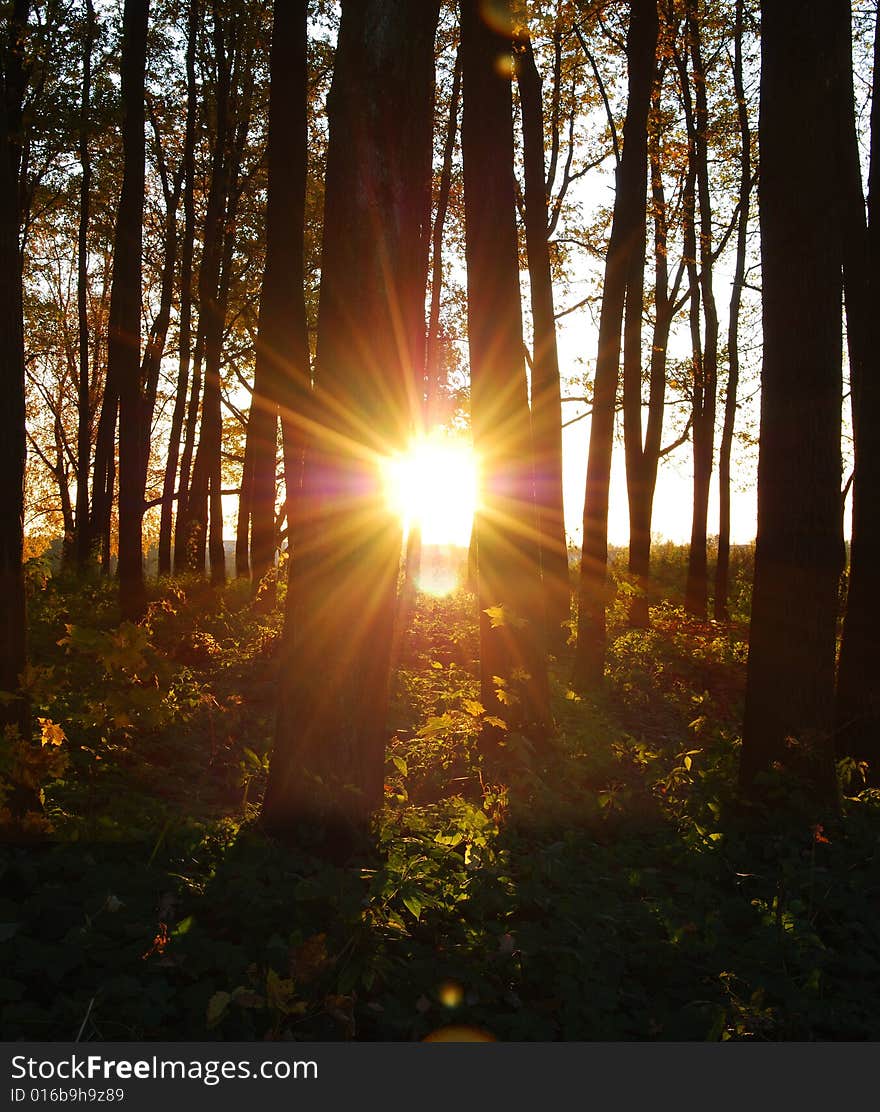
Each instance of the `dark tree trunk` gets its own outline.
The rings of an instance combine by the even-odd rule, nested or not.
[[[745,274],[746,252],[751,190],[751,136],[745,94],[742,57],[744,0],[737,0],[735,20],[733,74],[740,139],[740,175],[736,257],[729,312],[728,341],[728,376],[726,388],[724,417],[719,452],[719,530],[714,599],[714,618],[719,621],[728,620],[730,549],[731,458],[736,415],[739,374],[739,319]]]
[[[178,375],[163,487],[158,546],[158,572],[160,576],[171,574],[172,523],[174,515],[174,499],[186,402],[186,390],[189,379],[191,353],[193,254],[195,231],[194,188],[194,157],[197,104],[196,98],[195,63],[199,5],[198,0],[190,0],[188,12],[186,68],[187,76],[187,109],[183,157],[183,185],[184,229],[181,258],[179,325],[179,356]],[[178,518],[186,487],[181,483],[177,509]]]
[[[653,503],[660,455],[665,403],[667,352],[670,331],[683,268],[679,269],[670,291],[669,287],[667,206],[662,176],[659,109],[663,74],[662,70],[657,77],[652,95],[653,122],[649,134],[649,156],[654,226],[654,314],[649,381],[648,413],[643,442],[641,381],[635,382],[632,360],[628,385],[625,365],[624,388],[624,430],[630,534],[628,560],[628,568],[636,589],[631,597],[629,617],[633,627],[647,627],[649,620],[649,581]]]
[[[106,575],[110,572],[112,512],[116,472],[116,430],[119,401],[118,387],[108,362],[97,432],[92,483],[92,504],[90,520],[90,529],[93,546],[100,551],[101,570]]]
[[[288,420],[284,446],[289,536],[298,479],[296,462],[302,453],[303,431],[300,421],[308,407],[311,384],[304,286],[304,234],[307,149],[307,5],[304,0],[284,3],[276,0],[273,26],[268,154],[267,251],[261,300],[254,389],[248,428],[248,446],[252,449],[250,570],[255,584],[261,581],[273,564],[276,545],[275,521],[277,430],[279,409]]]
[[[708,109],[701,40],[699,0],[687,0],[687,32],[693,74],[694,112],[686,112],[692,152],[696,162],[696,184],[699,203],[699,288],[703,319],[702,343],[697,339],[694,348],[693,415],[692,427],[693,433],[694,499],[688,570],[685,593],[685,606],[692,613],[705,619],[708,602],[708,567],[707,556],[709,491],[713,464],[717,382],[718,319],[713,286],[712,215],[708,152]],[[690,103],[685,62],[682,73],[686,110]],[[692,302],[692,329],[698,339],[700,334],[699,317],[693,315],[695,302]]]
[[[328,852],[340,852],[381,802],[389,667],[401,538],[399,524],[385,502],[379,472],[382,458],[403,448],[412,427],[418,378],[413,357],[424,345],[424,240],[429,233],[422,200],[430,171],[433,83],[433,46],[440,0],[344,0],[332,87],[328,101],[329,133],[315,396],[306,449],[298,527],[309,543],[294,546],[275,746],[264,806],[264,825],[275,835],[292,838],[304,827],[322,827],[329,832]]]
[[[657,0],[633,0],[627,42],[629,89],[623,136],[624,148],[618,170],[612,230],[606,260],[594,389],[583,525],[583,541],[578,604],[578,633],[573,680],[581,687],[599,686],[603,681],[606,638],[608,506],[615,412],[621,348],[621,334],[628,277],[645,235],[645,215],[647,184],[647,125],[658,33]]]
[[[119,398],[119,570],[120,606],[123,618],[139,618],[145,601],[142,549],[143,493],[140,482],[142,450],[142,388],[140,346],[141,321],[142,243],[145,179],[144,98],[148,0],[126,0],[123,19],[122,88],[123,181],[115,232],[114,262],[111,292],[108,355],[108,378],[112,375],[118,384]]]
[[[183,447],[181,457],[177,504],[177,514],[174,530],[174,550],[173,565],[175,575],[193,568],[193,546],[189,543],[191,520],[189,511],[192,467],[195,448],[196,432],[198,427],[202,386],[202,375],[201,370],[204,346],[203,333],[199,325],[193,357],[193,373],[188,403]],[[204,573],[204,546],[202,546],[201,566],[194,570]]]
[[[235,571],[237,578],[250,578],[250,525],[251,519],[255,445],[254,440],[258,409],[262,408],[264,414],[264,424],[269,423],[265,418],[265,401],[262,407],[255,400],[261,385],[256,374],[252,394],[251,408],[247,418],[245,446],[239,494],[239,505],[236,529],[235,558]],[[272,409],[271,416],[277,429],[277,416]],[[272,490],[274,496],[274,473],[272,479]]]
[[[561,395],[548,235],[548,192],[545,177],[541,79],[536,66],[528,30],[523,30],[518,37],[517,74],[522,116],[525,218],[534,341],[531,382],[531,414],[539,540],[549,645],[556,650],[566,644],[571,613],[571,594],[563,503]]]
[[[481,511],[475,522],[478,595],[480,612],[481,702],[489,715],[539,738],[551,727],[545,657],[545,621],[537,537],[530,418],[525,370],[517,252],[511,77],[498,60],[511,55],[513,23],[509,4],[495,5],[501,29],[482,20],[479,0],[461,0],[461,42],[463,74],[462,156],[464,172],[472,428],[481,471]],[[493,757],[500,739],[498,726],[483,731],[484,752]]]
[[[22,107],[26,80],[23,59],[28,11],[27,0],[15,0],[0,42],[2,63],[0,97],[0,600],[0,690],[15,695],[14,699],[0,701],[0,730],[9,725],[17,727],[22,738],[30,738],[30,717],[28,701],[20,692],[20,676],[26,664],[26,623],[23,569],[24,478],[26,454],[23,321],[22,316],[22,263],[19,240],[21,217],[19,183],[21,156]]]
[[[838,46],[848,26],[851,6],[843,0],[766,0],[762,5],[762,73],[759,128],[761,165],[760,206],[764,329],[756,558],[740,780],[747,795],[761,794],[758,774],[776,768],[799,772],[818,798],[829,802],[836,794],[831,740],[832,732],[838,579],[841,567],[840,514],[842,344],[841,313],[842,282],[835,138],[834,84],[840,80],[841,52]]]
[[[189,570],[203,574],[210,522],[212,534],[221,529],[220,551],[211,553],[211,581],[220,584],[225,580],[225,562],[222,547],[222,525],[210,516],[218,504],[222,430],[220,375],[225,309],[222,293],[224,250],[229,235],[227,207],[229,202],[231,173],[230,100],[235,44],[229,41],[228,29],[215,0],[213,16],[213,48],[217,72],[215,90],[215,130],[199,280],[199,336],[204,354],[204,388],[198,444],[181,527],[185,565]]]
[[[880,97],[876,92],[872,102],[867,227],[859,171],[859,156],[855,129],[850,46],[843,64],[845,77],[840,106],[840,124],[844,143],[840,161],[844,176],[841,189],[845,210],[844,243],[844,270],[850,361],[855,461],[849,581],[839,664],[836,710],[837,746],[839,753],[868,763],[868,781],[873,786],[880,784],[880,678],[877,673],[880,656],[880,595],[876,580],[880,562],[880,345],[880,330],[877,319],[877,298],[880,287]],[[878,13],[874,45],[874,73],[880,73],[880,17]]]
[[[82,175],[80,186],[80,208],[78,232],[77,291],[79,357],[78,378],[77,483],[75,527],[76,564],[81,571],[85,568],[91,555],[91,543],[88,484],[91,471],[92,415],[89,348],[88,301],[88,234],[91,180],[92,173],[89,146],[91,99],[92,53],[97,33],[97,22],[92,0],[85,0],[86,22],[83,49],[83,70],[79,130],[79,158]]]
[[[449,113],[438,192],[438,198],[432,233],[431,260],[431,289],[426,340],[425,389],[426,431],[430,432],[436,425],[441,376],[440,359],[440,315],[443,284],[443,240],[445,223],[449,204],[456,136],[458,128],[458,112],[461,88],[461,50],[456,55],[450,99]]]
[[[152,431],[161,365],[170,321],[177,265],[177,217],[183,176],[181,171],[176,174],[173,186],[169,183],[158,131],[156,135],[157,155],[160,163],[163,189],[166,208],[164,243],[164,260],[160,286],[160,298],[158,311],[150,330],[141,369],[142,392],[140,423],[140,467],[138,479],[141,503],[145,504],[147,480],[151,450]]]

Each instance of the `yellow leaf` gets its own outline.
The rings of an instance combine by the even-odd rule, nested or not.
[[[41,745],[44,746],[48,745],[57,746],[61,745],[66,739],[63,728],[46,718],[39,718],[38,720],[41,727]]]

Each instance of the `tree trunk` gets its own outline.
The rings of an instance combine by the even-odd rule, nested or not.
[[[413,357],[424,345],[424,239],[429,234],[422,200],[430,171],[433,85],[433,46],[440,0],[344,0],[332,87],[328,100],[329,133],[315,396],[306,449],[298,527],[309,543],[294,546],[275,745],[264,807],[264,824],[271,833],[291,839],[304,827],[323,827],[328,833],[327,852],[342,852],[382,800],[387,689],[401,540],[399,523],[385,502],[379,473],[381,459],[403,448],[412,428],[418,375]]]
[[[705,75],[702,54],[699,0],[687,0],[687,30],[693,74],[694,96],[694,114],[687,113],[689,126],[693,128],[691,143],[696,163],[697,192],[699,200],[699,278],[703,320],[702,345],[694,348],[693,432],[694,500],[685,604],[687,609],[696,616],[705,618],[708,604],[708,568],[707,557],[709,489],[713,467],[717,380],[718,319],[713,287],[712,216],[708,153],[708,112]],[[686,64],[681,78],[687,89]],[[691,323],[699,337],[699,321]],[[690,98],[685,95],[686,109]]]
[[[580,687],[598,686],[603,682],[606,641],[607,555],[608,504],[622,328],[627,282],[633,258],[645,236],[645,214],[647,183],[647,125],[658,32],[656,0],[633,0],[627,42],[629,89],[623,136],[624,148],[618,170],[612,230],[606,260],[594,388],[583,523],[583,541],[578,604],[578,632],[573,681]]]
[[[267,251],[261,299],[254,391],[248,429],[248,443],[253,445],[251,564],[252,581],[258,585],[274,562],[276,539],[275,517],[278,409],[290,419],[284,448],[289,534],[297,481],[295,460],[301,455],[303,438],[302,418],[308,407],[311,384],[304,286],[304,234],[307,149],[307,4],[276,1],[273,28],[268,156]]]
[[[182,183],[182,174],[178,173],[172,188],[167,181],[167,173],[163,171],[163,186],[166,208],[164,244],[164,261],[161,279],[159,308],[151,328],[144,354],[141,370],[141,379],[143,387],[140,418],[140,467],[138,479],[141,503],[145,503],[152,437],[152,428],[157,396],[160,371],[170,320],[177,264],[177,214]],[[157,133],[156,142],[158,147],[160,140]],[[159,158],[164,158],[160,149]]]
[[[142,449],[142,391],[140,341],[141,329],[142,235],[145,183],[144,91],[149,0],[126,0],[123,19],[122,86],[123,183],[116,223],[108,350],[108,376],[114,376],[119,390],[119,598],[122,617],[133,620],[139,618],[145,602],[142,548],[143,491],[140,484]]]
[[[480,610],[481,702],[489,715],[540,738],[551,726],[545,658],[545,621],[537,537],[530,418],[525,371],[517,251],[511,76],[498,61],[512,55],[513,22],[509,4],[496,5],[498,27],[484,23],[477,0],[461,0],[461,31],[463,78],[462,158],[464,171],[469,340],[473,436],[481,472],[481,511],[475,522],[478,595]],[[484,753],[494,759],[501,736],[499,727],[483,729]]]
[[[188,12],[186,68],[187,76],[187,109],[183,157],[183,184],[184,228],[181,263],[179,323],[179,356],[178,375],[163,487],[158,546],[158,575],[163,576],[171,573],[172,522],[174,514],[174,492],[177,479],[181,437],[186,406],[186,390],[189,379],[191,350],[192,300],[192,260],[195,232],[194,187],[194,158],[196,117],[197,109],[195,75],[195,63],[199,0],[190,0]],[[179,518],[186,487],[180,484],[176,516]]]
[[[517,45],[517,75],[522,115],[525,217],[534,340],[531,385],[531,415],[540,552],[549,643],[556,650],[566,644],[571,613],[571,595],[563,500],[562,467],[561,396],[548,234],[548,200],[545,176],[541,81],[535,62],[528,30],[520,30]]]
[[[719,531],[714,598],[714,618],[719,621],[728,621],[730,541],[731,456],[736,415],[739,374],[739,319],[745,274],[746,252],[751,190],[751,138],[743,77],[742,45],[744,0],[736,0],[733,74],[740,139],[740,163],[739,208],[735,267],[730,301],[728,335],[728,374],[723,425],[719,453]]]
[[[91,543],[88,484],[91,471],[92,417],[89,347],[88,303],[88,234],[91,180],[91,164],[89,150],[89,139],[91,100],[92,53],[97,33],[97,22],[92,0],[85,0],[86,22],[83,49],[83,70],[79,130],[79,158],[82,174],[80,186],[80,208],[78,233],[77,283],[78,335],[79,343],[77,453],[75,536],[76,565],[80,571],[85,569],[91,554]]]
[[[760,207],[764,332],[758,487],[758,527],[740,782],[747,795],[761,795],[758,774],[774,769],[795,771],[820,800],[831,801],[836,793],[831,741],[833,708],[836,618],[840,564],[841,306],[842,286],[833,94],[840,75],[840,39],[849,23],[851,7],[843,0],[767,0],[762,5],[762,73],[759,129],[761,166]]]
[[[204,356],[204,388],[198,446],[186,499],[181,525],[182,556],[188,569],[203,575],[209,532],[209,504],[214,489],[218,489],[222,432],[220,370],[225,312],[221,294],[224,239],[229,194],[230,160],[230,99],[232,72],[232,45],[227,40],[227,29],[214,1],[213,49],[216,64],[215,107],[216,119],[199,279],[199,340]],[[217,567],[212,559],[212,581],[226,579],[222,549]]]
[[[880,273],[880,96],[873,96],[871,116],[871,145],[868,186],[868,221],[866,227],[855,129],[851,61],[845,58],[840,120],[844,145],[840,160],[844,176],[841,191],[845,208],[844,271],[850,362],[855,461],[849,581],[840,656],[835,717],[838,752],[868,763],[868,782],[875,787],[880,783],[880,680],[876,671],[880,644],[880,595],[875,584],[880,557],[880,344],[876,313]],[[880,73],[880,17],[878,13],[874,44],[874,73]]]
[[[24,478],[26,455],[23,316],[22,301],[22,261],[19,241],[20,225],[19,177],[21,161],[22,106],[26,81],[23,58],[28,12],[27,0],[16,0],[2,37],[2,86],[0,90],[0,430],[0,599],[0,689],[16,697],[0,702],[0,730],[8,726],[16,726],[22,739],[30,739],[30,714],[27,699],[21,692],[19,678],[26,664],[26,622],[23,568]]]
[[[630,599],[629,620],[635,628],[646,628],[649,623],[649,581],[653,503],[660,455],[665,403],[667,348],[683,268],[680,266],[671,290],[669,289],[667,208],[662,176],[660,142],[660,99],[663,77],[662,69],[657,76],[652,94],[652,124],[649,131],[649,155],[654,227],[654,321],[652,336],[647,419],[643,444],[641,382],[630,372],[630,387],[624,380],[624,430],[630,535],[628,558],[628,570],[634,581],[635,590]]]

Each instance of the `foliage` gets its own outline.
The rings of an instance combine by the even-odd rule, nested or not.
[[[607,694],[589,699],[568,689],[566,660],[557,663],[552,681],[557,734],[541,746],[511,748],[508,777],[494,783],[480,766],[475,743],[482,713],[475,664],[477,603],[466,592],[441,600],[419,596],[411,625],[401,638],[386,771],[386,801],[369,844],[345,866],[329,865],[306,849],[283,850],[265,842],[254,824],[272,730],[273,670],[281,614],[261,612],[236,587],[216,594],[192,582],[161,589],[140,627],[115,626],[112,586],[47,578],[32,595],[33,695],[49,741],[62,735],[69,765],[39,772],[55,839],[0,854],[0,939],[4,949],[0,1025],[6,1039],[212,1039],[418,1039],[453,1021],[503,1039],[789,1039],[878,1038],[875,998],[880,976],[880,930],[876,922],[878,792],[860,792],[860,769],[842,769],[850,781],[842,815],[804,823],[794,812],[757,825],[735,805],[734,772],[744,662],[743,627],[693,622],[671,603],[653,609],[651,630],[618,630],[611,645]],[[132,702],[124,723],[115,719],[126,686]]]

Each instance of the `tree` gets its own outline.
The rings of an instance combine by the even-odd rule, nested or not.
[[[643,268],[646,225],[647,164],[647,126],[658,34],[657,0],[633,0],[627,38],[628,96],[623,135],[623,151],[618,168],[612,230],[606,258],[595,377],[583,525],[583,542],[578,601],[578,632],[574,671],[575,682],[582,687],[600,685],[603,679],[606,635],[608,505],[615,411],[621,349],[621,332],[627,293],[642,288],[638,269]]]
[[[120,608],[124,617],[138,618],[144,603],[143,557],[142,552],[143,488],[141,480],[142,438],[141,314],[142,234],[145,188],[144,83],[149,0],[126,0],[123,18],[122,83],[121,93],[124,172],[116,226],[108,351],[108,375],[116,379],[119,396],[119,568]]]
[[[92,169],[89,149],[92,75],[92,55],[97,32],[97,20],[92,0],[85,0],[86,21],[83,42],[83,66],[79,134],[79,158],[82,174],[80,188],[80,207],[77,252],[78,273],[77,279],[78,335],[79,342],[78,381],[77,475],[76,514],[76,561],[80,569],[85,568],[91,553],[91,540],[89,522],[89,483],[92,441],[92,415],[88,307],[88,231]]]
[[[276,455],[278,418],[282,413],[286,432],[284,447],[289,540],[293,538],[292,520],[303,436],[302,420],[310,393],[310,365],[304,289],[304,232],[307,144],[307,4],[300,0],[296,3],[276,3],[273,23],[268,150],[268,191],[266,217],[267,250],[261,297],[254,388],[247,432],[246,462],[248,449],[252,452],[251,472],[242,479],[242,489],[249,478],[252,524],[250,563],[254,583],[259,583],[274,561],[275,538]]]
[[[195,67],[199,8],[199,0],[189,0],[187,11],[186,83],[187,99],[184,145],[182,156],[184,227],[181,257],[179,315],[179,351],[178,374],[163,486],[158,549],[158,571],[160,576],[170,574],[172,567],[172,521],[184,418],[186,409],[186,392],[189,381],[191,354],[193,271],[193,254],[195,235],[195,212],[194,195],[197,98]],[[178,498],[178,518],[180,514],[180,501],[188,485],[189,467],[182,481]]]
[[[568,631],[561,627],[571,618],[571,594],[563,503],[561,409],[561,395],[548,232],[548,186],[545,175],[542,105],[542,85],[527,27],[516,28],[516,69],[522,116],[524,183],[524,208],[534,342],[531,364],[531,422],[540,553],[545,597],[548,637],[555,648],[565,643]]]
[[[681,78],[691,157],[695,164],[699,220],[698,235],[692,202],[685,217],[690,223],[688,238],[694,262],[688,265],[691,288],[690,318],[693,344],[693,387],[692,410],[694,498],[685,605],[695,615],[705,618],[708,594],[707,537],[709,490],[713,464],[716,403],[719,324],[713,285],[713,235],[708,136],[709,120],[705,67],[702,52],[702,21],[704,13],[698,0],[686,0],[686,33],[693,78],[693,97],[688,79],[686,58],[681,59]],[[702,335],[700,325],[701,307],[703,320]],[[699,279],[697,275],[697,257],[699,261]]]
[[[550,726],[545,659],[545,624],[534,489],[533,454],[525,370],[517,255],[511,67],[513,22],[509,3],[493,4],[492,21],[485,19],[479,0],[461,0],[461,37],[463,93],[462,152],[464,172],[469,345],[471,376],[471,414],[475,450],[480,462],[480,506],[475,529],[480,628],[481,701],[489,716],[540,736]],[[493,755],[500,727],[483,728],[485,750]]]
[[[263,811],[264,826],[276,836],[293,838],[305,827],[325,829],[328,852],[343,852],[350,844],[353,829],[361,829],[382,798],[386,706],[401,538],[399,522],[386,503],[381,482],[381,459],[404,448],[418,410],[416,354],[424,348],[424,243],[429,234],[434,41],[440,0],[344,0],[328,111],[329,133],[315,391],[310,411],[294,558],[292,562],[275,745]]]
[[[719,532],[714,594],[714,618],[719,621],[727,620],[729,591],[731,459],[736,414],[740,367],[739,348],[739,321],[745,274],[747,240],[752,185],[751,156],[751,131],[743,77],[744,0],[736,0],[734,35],[734,54],[732,66],[740,142],[739,202],[734,275],[731,290],[728,332],[728,372],[723,423],[719,452]]]
[[[0,612],[0,690],[16,697],[0,701],[0,729],[13,724],[22,738],[30,737],[30,718],[27,700],[21,695],[20,676],[26,663],[25,592],[23,572],[25,431],[24,344],[22,297],[22,259],[19,241],[21,217],[20,186],[22,136],[22,110],[26,81],[24,58],[29,4],[24,0],[15,0],[0,42],[0,196],[0,400],[0,575],[0,596],[4,600]]]
[[[875,582],[880,562],[880,515],[877,496],[880,491],[880,331],[877,326],[876,303],[880,280],[880,99],[876,85],[871,110],[871,142],[868,185],[868,213],[866,222],[855,127],[850,44],[848,51],[841,64],[843,75],[839,113],[842,149],[838,160],[842,173],[841,193],[844,205],[844,274],[850,361],[854,444],[853,509],[849,577],[838,674],[835,717],[837,752],[868,763],[869,783],[880,784],[880,683],[877,666],[880,632],[880,599]],[[880,74],[880,12],[874,34],[874,74]]]
[[[759,191],[764,335],[758,483],[758,524],[740,782],[745,793],[760,794],[757,775],[774,767],[797,771],[818,799],[831,800],[835,792],[832,740],[837,597],[841,558],[840,514],[842,337],[842,256],[838,214],[834,91],[840,78],[841,42],[851,15],[845,0],[766,0],[762,5],[762,71],[759,130],[761,177]]]

